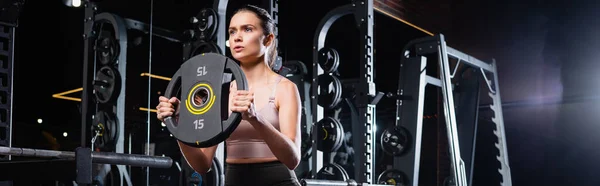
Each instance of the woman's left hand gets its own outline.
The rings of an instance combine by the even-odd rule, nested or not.
[[[254,98],[254,96],[253,92],[244,90],[237,90],[232,92],[232,104],[231,111],[234,112],[240,112],[242,115],[242,119],[244,120],[248,120],[255,119],[257,116],[256,110],[253,102]]]

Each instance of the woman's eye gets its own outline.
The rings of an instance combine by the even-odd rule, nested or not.
[[[246,28],[245,32],[246,31],[249,32],[253,30],[250,28]]]
[[[230,36],[232,34],[234,34],[234,31],[229,31]]]

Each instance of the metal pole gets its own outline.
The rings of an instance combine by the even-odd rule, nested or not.
[[[154,156],[150,156],[135,154],[127,154],[108,152],[95,152],[95,151],[91,153],[92,162],[98,164],[126,165],[144,167],[167,168],[171,167],[172,163],[172,159],[169,157]],[[75,152],[65,151],[59,151],[39,149],[18,148],[4,147],[0,147],[0,155],[8,155],[28,157],[54,158],[67,159],[75,159],[76,157]]]

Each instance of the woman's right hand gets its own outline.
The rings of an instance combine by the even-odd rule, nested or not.
[[[175,112],[176,114],[176,109],[174,105],[179,105],[180,101],[175,97],[173,97],[169,99],[163,96],[160,96],[159,99],[159,103],[156,108],[157,110],[157,119],[164,122],[164,119],[168,117],[173,116]]]

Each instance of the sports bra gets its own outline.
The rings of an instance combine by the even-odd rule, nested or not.
[[[250,123],[246,120],[242,120],[226,141],[226,149],[227,157],[236,159],[247,158],[266,158],[275,157],[271,150],[263,139]],[[261,116],[264,119],[274,126],[278,130],[280,130],[278,109],[276,108],[275,99],[275,95],[277,86],[283,77],[284,76],[277,76],[273,90],[268,100],[268,103],[257,111]]]

